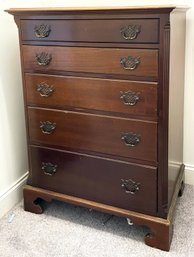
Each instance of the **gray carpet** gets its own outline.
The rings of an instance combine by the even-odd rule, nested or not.
[[[3,218],[0,221],[0,257],[163,257],[167,256],[180,257],[194,257],[194,187],[186,185],[183,197],[178,200],[177,208],[174,227],[174,235],[170,252],[166,252],[146,246],[143,241],[144,234],[148,232],[147,228],[136,226],[129,226],[124,218],[114,217],[108,221],[104,226],[103,223],[109,215],[68,204],[62,203],[56,201],[47,206],[44,214],[38,215],[23,211],[23,203],[20,203]]]

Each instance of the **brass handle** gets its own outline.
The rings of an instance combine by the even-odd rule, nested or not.
[[[136,182],[131,179],[121,179],[122,185],[121,183],[121,187],[123,187],[126,193],[128,194],[132,194],[134,195],[138,190],[139,192],[140,187],[140,183]]]
[[[40,96],[44,97],[48,97],[49,96],[54,92],[54,90],[53,86],[51,86],[43,82],[41,82],[41,83],[37,85],[37,91],[39,92]]]
[[[141,136],[136,134],[132,132],[127,132],[129,133],[122,133],[121,136],[121,140],[123,140],[126,146],[131,147],[133,147],[139,144],[141,140]]]
[[[129,57],[124,57],[120,59],[120,63],[123,67],[124,69],[129,70],[135,70],[140,63],[140,57],[127,56]]]
[[[40,24],[42,25],[35,25],[34,30],[35,36],[38,38],[43,38],[48,37],[51,31],[50,25]]]
[[[122,28],[121,29],[120,31],[122,36],[123,36],[124,39],[128,40],[132,40],[136,39],[141,30],[141,26],[139,25],[130,25],[126,26]]]
[[[56,173],[57,169],[57,165],[51,164],[53,163],[48,163],[42,162],[41,167],[41,168],[43,171],[45,175],[52,176]]]
[[[49,64],[52,59],[52,55],[48,53],[44,52],[39,53],[41,54],[36,54],[36,59],[38,63],[38,65],[43,66],[45,66]]]
[[[138,102],[140,98],[139,96],[140,94],[139,92],[135,92],[128,90],[130,91],[124,92],[121,91],[120,93],[121,93],[120,99],[122,99],[124,104],[127,105],[133,106],[136,105],[137,101]]]
[[[52,134],[55,129],[56,129],[56,123],[53,123],[49,121],[40,121],[40,128],[43,134]]]

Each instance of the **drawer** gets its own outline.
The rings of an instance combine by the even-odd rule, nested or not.
[[[119,80],[97,79],[64,76],[57,76],[25,74],[25,78],[27,102],[28,105],[35,105],[45,107],[57,108],[64,109],[65,107],[87,109],[101,111],[120,113],[128,114],[136,116],[156,117],[157,113],[157,83],[148,83]]]
[[[48,110],[35,108],[28,108],[30,142],[33,144],[40,144],[58,146],[73,149],[83,150],[91,152],[105,153],[106,154],[132,158],[151,161],[157,161],[157,156],[156,142],[157,138],[157,123],[155,122],[139,121],[122,118],[116,118],[111,116],[107,116],[87,114],[77,112]]]
[[[158,75],[158,50],[136,49],[95,48],[77,47],[64,47],[42,46],[36,46],[22,45],[23,52],[23,56],[24,70],[27,72],[33,72],[37,71],[44,72],[62,71],[71,72],[85,72],[89,73],[112,74],[134,76],[150,77],[156,79]]]
[[[26,41],[30,40],[53,41],[78,42],[105,42],[128,43],[157,43],[159,40],[159,19],[132,19],[110,20],[46,20],[21,20],[21,30],[22,40]]]
[[[156,214],[156,198],[157,171],[155,167],[150,167],[130,164],[125,162],[119,162],[109,159],[98,158],[91,156],[87,156],[75,153],[52,150],[36,147],[30,147],[30,164],[31,168],[29,184],[35,186],[78,197],[130,210],[137,211],[149,214]]]

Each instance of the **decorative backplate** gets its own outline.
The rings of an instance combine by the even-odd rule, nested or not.
[[[53,123],[49,121],[40,121],[40,128],[42,132],[42,133],[47,134],[52,134],[56,127],[56,123]]]
[[[48,53],[44,52],[39,53],[41,54],[36,54],[36,59],[39,65],[41,66],[45,66],[49,64],[52,59],[52,55]]]
[[[34,32],[36,37],[39,38],[43,38],[48,37],[51,31],[50,25],[42,24],[40,25],[36,25],[34,28]]]
[[[126,146],[131,147],[133,147],[139,144],[141,140],[141,136],[136,134],[132,132],[127,132],[129,133],[122,133],[121,138],[124,142]]]
[[[124,69],[129,70],[135,70],[140,63],[140,57],[137,57],[129,56],[127,57],[123,57],[120,59],[120,63],[123,67]]]
[[[57,165],[55,165],[49,162],[49,163],[42,162],[41,167],[41,168],[44,172],[45,175],[53,176],[56,172],[57,170]]]
[[[140,183],[136,182],[131,179],[121,179],[122,185],[121,183],[121,187],[123,187],[126,193],[131,194],[135,194],[138,190],[139,192],[140,187]]]
[[[139,25],[131,25],[133,24],[126,26],[122,28],[121,29],[120,31],[122,36],[123,36],[124,39],[128,40],[132,40],[136,39],[141,30],[141,26]]]
[[[133,106],[139,101],[140,97],[139,98],[140,93],[131,91],[130,90],[126,92],[122,92],[121,90],[120,94],[121,93],[120,99],[122,99],[124,104],[127,105]]]
[[[45,97],[47,97],[51,95],[54,91],[54,90],[53,86],[51,86],[45,83],[46,82],[41,82],[41,83],[37,85],[37,91],[39,92],[40,96]]]

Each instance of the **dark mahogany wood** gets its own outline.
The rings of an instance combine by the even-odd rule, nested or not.
[[[87,156],[74,153],[50,150],[37,147],[30,147],[31,159],[30,158],[31,171],[30,184],[34,186],[82,198],[107,204],[130,210],[133,210],[154,215],[156,212],[156,193],[157,173],[155,167],[148,167],[140,165],[134,165],[129,163],[103,158],[97,158],[94,156]],[[126,180],[130,179],[139,184],[139,190],[134,192],[134,194],[126,193],[125,188],[122,187],[122,179]],[[56,166],[57,164],[56,173],[52,175],[46,175],[42,167],[42,163],[51,163]]]
[[[169,19],[170,19],[169,15],[164,15],[161,19],[160,38],[161,36],[161,49],[159,53],[160,58],[159,59],[159,67],[160,65],[159,74],[159,80],[161,85],[158,89],[158,96],[160,96],[158,99],[158,112],[159,118],[158,135],[158,158],[159,162],[158,171],[159,169],[158,176],[158,181],[161,186],[157,188],[159,192],[158,199],[158,209],[161,217],[166,217],[168,212],[168,194],[169,196],[168,181],[169,177],[168,172],[168,142],[169,138],[168,131],[169,127],[168,123],[169,111],[169,69],[170,39],[170,26]]]
[[[169,251],[172,236],[174,211],[177,196],[182,194],[184,187],[184,169],[182,156],[183,140],[183,117],[184,49],[185,9],[174,10],[174,14],[169,15],[175,7],[171,6],[162,7],[88,8],[14,9],[6,10],[13,15],[19,30],[26,120],[30,167],[30,177],[24,191],[25,210],[37,213],[43,212],[41,205],[42,200],[50,201],[54,199],[73,203],[129,218],[135,223],[149,227],[151,231],[149,235],[144,238],[147,245]],[[128,200],[129,192],[122,198],[121,190],[132,180],[140,180],[145,187],[138,188],[136,196],[137,202],[132,198]],[[123,39],[120,31],[123,26],[132,24],[141,25],[141,30],[133,40]],[[120,91],[125,92],[130,90],[140,93],[140,98],[134,106],[125,105],[120,98]],[[121,138],[123,133],[133,132],[141,139],[136,146],[126,146]],[[50,26],[51,32],[44,38],[35,38],[34,27],[44,23]],[[137,57],[136,62],[141,61],[133,70],[125,69],[120,58],[129,57]],[[54,91],[47,97],[41,95],[37,88],[38,83],[52,84]],[[55,128],[51,134],[43,134],[40,128],[47,121],[52,122]],[[50,56],[50,62],[40,65],[37,61],[37,56],[44,52]],[[122,178],[123,187],[118,187],[117,182],[123,176],[132,178]],[[172,18],[173,26],[168,22]],[[48,176],[50,172],[54,172],[53,176]],[[77,187],[74,191],[74,182]]]
[[[112,20],[53,20],[39,20],[21,20],[22,40],[26,41],[31,40],[49,41],[84,42],[105,42],[130,43],[158,43],[159,39],[158,30],[159,23],[159,19],[134,19]],[[125,39],[121,33],[121,29],[130,25],[140,26],[140,31],[134,39]],[[34,32],[35,27],[42,25],[42,24],[50,26],[50,32],[48,36],[43,38],[37,38]]]
[[[119,74],[139,76],[152,77],[157,81],[158,69],[158,50],[130,49],[123,49],[95,48],[73,47],[65,47],[35,46],[23,45],[22,48],[23,53],[23,57],[24,71],[26,72],[45,71],[43,72],[63,71],[86,72],[109,74]],[[135,70],[128,70],[124,69],[120,62],[121,58],[127,57],[129,56],[136,57],[140,57],[140,63]],[[39,65],[36,59],[36,55],[43,52],[48,53],[53,57],[49,64],[45,66]]]
[[[38,106],[64,109],[69,107],[77,109],[86,109],[100,111],[123,113],[137,117],[138,116],[145,116],[145,118],[149,119],[149,117],[156,117],[157,113],[157,83],[151,83],[137,82],[131,81],[115,80],[73,77],[68,77],[47,75],[31,74],[26,74],[25,79],[27,104],[33,106]],[[124,92],[128,92],[131,91],[138,95],[139,99],[134,105],[126,105],[124,101],[121,98]],[[52,88],[53,92],[47,97],[41,96],[41,92],[37,90],[39,85],[46,84]]]
[[[32,143],[67,147],[68,148],[72,148],[93,151],[107,154],[134,158],[153,161],[157,160],[156,142],[157,142],[157,122],[148,122],[108,116],[85,114],[76,112],[49,110],[33,108],[28,108],[29,124],[29,128],[30,142]],[[121,138],[123,133],[133,132],[141,137],[140,142],[134,147],[126,146],[124,142]],[[56,128],[50,135],[42,133],[40,126],[40,121],[49,121],[56,124]]]
[[[24,209],[27,211],[32,212],[37,214],[41,214],[43,212],[43,208],[41,204],[42,200],[49,202],[51,202],[53,199],[66,202],[71,203],[93,209],[123,217],[129,218],[133,223],[140,225],[147,226],[152,231],[148,234],[144,238],[146,244],[152,247],[158,248],[165,251],[169,251],[172,238],[173,230],[173,225],[171,219],[165,219],[147,215],[136,212],[123,209],[117,207],[104,204],[68,195],[59,193],[28,185],[24,187]]]
[[[26,211],[28,211],[39,214],[43,212],[43,208],[41,204],[42,199],[49,202],[54,199],[71,203],[105,212],[116,215],[128,218],[134,223],[140,225],[146,226],[150,229],[150,233],[146,235],[144,239],[146,244],[152,247],[158,248],[165,251],[169,251],[171,243],[173,232],[173,221],[177,197],[180,190],[181,190],[184,179],[184,165],[182,165],[180,170],[175,189],[173,194],[172,201],[170,202],[168,215],[166,219],[148,215],[108,205],[72,196],[55,192],[32,186],[27,185],[24,189],[24,207]]]

